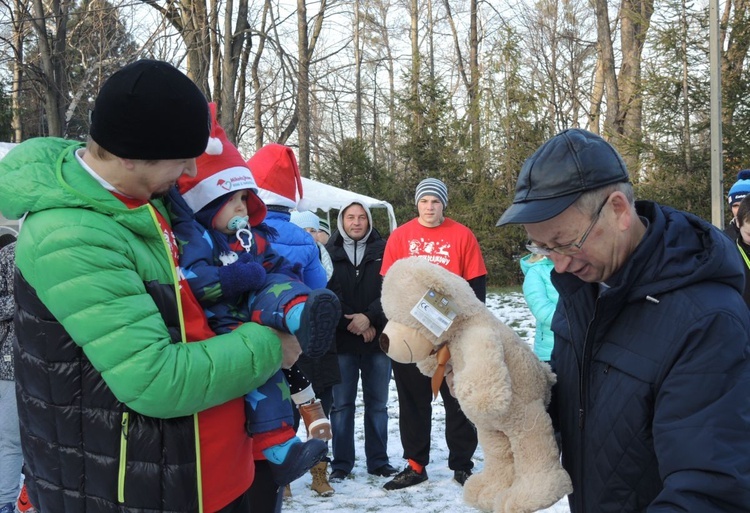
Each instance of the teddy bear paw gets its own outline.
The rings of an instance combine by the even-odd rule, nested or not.
[[[493,511],[495,500],[498,495],[506,491],[510,485],[510,481],[503,486],[502,479],[485,471],[473,474],[465,483],[463,499],[466,503],[478,509],[485,511]]]
[[[572,491],[572,486],[569,475],[564,469],[559,468],[548,472],[526,474],[517,479],[507,491],[497,496],[493,509],[494,513],[530,513],[549,508]]]

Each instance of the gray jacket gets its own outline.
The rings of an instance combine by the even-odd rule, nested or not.
[[[14,242],[0,249],[0,364],[0,379],[14,381],[13,353],[12,355],[15,334],[13,320],[15,306],[13,294],[14,254],[16,243]]]

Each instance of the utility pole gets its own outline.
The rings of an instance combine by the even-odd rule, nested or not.
[[[724,228],[723,158],[721,108],[721,49],[719,45],[719,0],[710,0],[710,40],[709,47],[710,79],[710,133],[711,155],[711,207],[712,223],[720,229]]]

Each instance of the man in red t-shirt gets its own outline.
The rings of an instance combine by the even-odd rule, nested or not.
[[[389,237],[386,245],[380,273],[384,276],[395,260],[412,256],[418,256],[443,267],[467,280],[479,299],[484,302],[486,293],[486,268],[477,239],[467,227],[442,215],[448,203],[446,185],[438,179],[428,177],[417,185],[415,196],[418,217],[397,228]],[[431,380],[420,372],[414,364],[401,364],[393,361],[393,371],[399,399],[399,427],[404,456],[408,461],[406,468],[383,486],[388,490],[402,489],[428,480],[425,467],[429,462],[432,404]],[[461,410],[457,401],[450,393],[448,386],[444,381],[440,390],[446,413],[446,439],[449,450],[449,468],[454,471],[454,479],[462,485],[472,473],[473,463],[472,458],[477,445],[477,438],[475,428]]]

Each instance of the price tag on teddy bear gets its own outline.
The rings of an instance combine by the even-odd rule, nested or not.
[[[436,337],[440,337],[451,325],[456,315],[455,310],[450,299],[446,296],[429,289],[413,308],[410,312],[412,316],[433,333]]]

